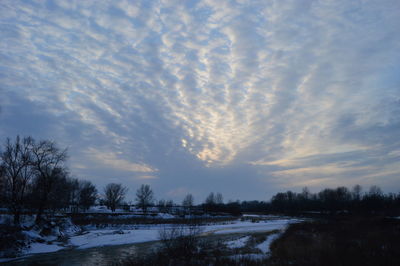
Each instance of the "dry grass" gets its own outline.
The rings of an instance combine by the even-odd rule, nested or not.
[[[272,256],[269,262],[272,265],[305,265],[309,266],[316,265],[336,266],[341,265],[400,265],[400,257],[398,252],[400,249],[400,220],[382,218],[376,217],[372,218],[368,217],[343,217],[339,218],[333,218],[312,222],[291,225],[281,238],[274,243],[271,248]]]

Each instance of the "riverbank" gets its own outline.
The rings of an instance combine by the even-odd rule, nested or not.
[[[98,229],[94,227],[86,227],[86,230],[70,236],[61,243],[56,241],[52,242],[32,243],[29,248],[25,250],[24,256],[29,256],[34,254],[54,252],[62,250],[85,249],[107,246],[112,246],[143,243],[155,241],[159,241],[159,232],[161,228],[172,228],[178,225],[170,224],[148,225],[125,225],[120,229],[114,226]],[[273,216],[257,218],[251,217],[243,217],[237,220],[208,224],[200,225],[202,235],[216,235],[233,234],[253,232],[262,232],[278,230],[283,230],[291,223],[299,222],[299,219],[284,218]],[[17,261],[22,258],[16,258]]]

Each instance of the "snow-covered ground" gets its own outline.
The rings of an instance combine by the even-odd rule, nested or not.
[[[96,230],[90,231],[85,234],[76,236],[70,238],[70,243],[77,248],[82,249],[101,246],[129,244],[140,243],[158,240],[158,227],[153,227],[148,229],[126,230]]]
[[[140,243],[159,240],[159,229],[165,225],[149,226],[147,225],[136,229],[126,230],[105,229],[99,230],[91,230],[81,235],[74,236],[70,237],[70,244],[75,247],[81,249],[111,245],[116,245]],[[255,223],[237,220],[229,224],[222,224],[201,226],[203,234],[228,234],[233,233],[256,232],[279,230],[285,229],[287,225],[294,222],[299,222],[295,219],[277,219],[279,220],[265,221]],[[55,247],[51,247],[52,250]]]
[[[253,246],[252,245],[251,240],[252,236],[247,236],[241,237],[237,239],[225,242],[225,244],[228,248],[233,249],[242,248],[247,246],[247,248],[256,248],[249,253],[242,253],[229,256],[231,258],[238,260],[244,258],[254,260],[261,260],[270,257],[270,247],[273,241],[280,237],[282,233],[282,230],[278,232],[268,235],[266,239],[262,242]],[[250,241],[250,247],[248,245]],[[259,250],[259,252],[256,251]]]
[[[264,254],[268,254],[270,250],[270,246],[274,240],[275,240],[280,237],[281,233],[275,233],[273,234],[268,236],[266,240],[263,242],[257,245],[257,248]]]
[[[267,220],[256,223],[251,222],[247,221],[237,221],[236,223],[227,225],[215,225],[206,227],[207,231],[211,231],[216,234],[240,233],[251,232],[259,232],[266,231],[281,230],[291,223],[300,221],[296,219],[277,219],[275,220]]]
[[[250,239],[250,236],[246,236],[238,239],[225,242],[226,246],[231,249],[240,248],[244,247],[249,239]]]
[[[47,244],[43,243],[33,243],[29,246],[31,246],[28,252],[28,254],[35,254],[42,253],[55,252],[65,248],[65,247],[57,245],[52,244],[52,245]]]

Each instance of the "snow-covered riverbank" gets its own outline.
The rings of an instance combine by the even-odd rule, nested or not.
[[[130,227],[125,225],[123,230],[116,230],[115,227],[97,230],[97,229],[90,228],[85,231],[71,235],[67,239],[62,242],[56,241],[46,241],[41,243],[37,242],[31,243],[29,248],[24,251],[24,255],[31,255],[41,253],[55,252],[64,249],[84,249],[96,247],[107,246],[141,243],[159,240],[159,232],[160,228],[173,226],[175,225],[132,225],[131,229],[124,229]],[[227,234],[252,232],[250,233],[278,230],[283,230],[291,223],[299,222],[301,220],[295,219],[285,218],[283,219],[270,219],[254,222],[239,219],[228,223],[207,225],[201,226],[201,232],[206,235],[217,234]]]
[[[158,225],[156,226],[144,226],[143,228],[128,230],[109,230],[105,229],[99,230],[93,230],[81,235],[71,237],[70,242],[73,246],[80,249],[111,245],[116,245],[140,243],[159,240],[159,229],[163,226],[172,226],[170,225]],[[296,219],[279,219],[275,220],[261,221],[257,223],[246,221],[242,221],[238,220],[231,223],[202,226],[201,230],[203,234],[229,234],[234,233],[257,232],[280,230],[285,229],[288,224],[300,221]]]
[[[172,226],[170,225],[157,225],[153,226],[135,226],[135,229],[126,230],[104,229],[87,231],[80,235],[71,236],[69,240],[70,246],[81,249],[103,246],[140,243],[159,240],[159,229],[164,226]],[[238,220],[231,223],[210,225],[202,226],[202,230],[203,234],[227,234],[234,233],[255,232],[279,230],[285,229],[288,224],[299,221],[296,219],[278,219],[276,220],[266,220],[255,223],[247,221],[242,221]],[[64,248],[56,245],[40,244],[38,243],[25,253],[52,252]]]

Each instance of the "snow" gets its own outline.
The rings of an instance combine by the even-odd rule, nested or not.
[[[60,241],[60,238],[73,236],[80,232],[81,228],[73,224],[69,218],[67,219],[65,218],[60,220],[56,223],[51,221],[52,226],[49,234],[43,235],[42,227],[35,226],[30,230],[23,230],[22,233],[26,236],[28,246],[22,252],[24,255],[33,254],[53,252],[66,248],[69,245]]]
[[[29,250],[29,254],[35,254],[42,253],[55,252],[57,251],[65,248],[64,246],[60,246],[55,244],[35,243],[33,243],[29,246],[31,246]]]
[[[13,219],[13,216],[11,215],[5,214],[1,214],[0,217],[0,224],[11,224]]]
[[[171,219],[176,218],[175,216],[168,213],[159,213],[157,216],[157,218],[167,219]]]
[[[23,233],[28,237],[32,239],[34,239],[41,238],[40,234],[36,231],[35,230],[31,230],[29,231],[22,231],[22,233]]]
[[[271,245],[273,241],[280,237],[281,233],[274,233],[276,234],[269,235],[265,241],[258,245],[257,244],[257,248],[265,254],[269,253],[270,249],[270,245]]]
[[[130,244],[154,241],[158,240],[158,230],[154,228],[150,229],[126,230],[114,231],[116,230],[98,230],[92,231],[82,235],[76,236],[70,238],[70,243],[80,249],[102,246],[111,245],[115,245]]]
[[[123,209],[118,208],[114,211],[116,212],[112,212],[112,210],[107,208],[108,207],[104,206],[100,205],[102,206],[93,206],[88,209],[85,213],[111,213],[109,214],[116,213],[125,213],[129,212]]]
[[[241,216],[245,217],[254,218],[262,218],[277,219],[288,218],[288,217],[280,215],[281,216],[276,215],[266,214],[244,214]]]
[[[241,248],[245,246],[250,237],[248,236],[246,236],[235,240],[229,241],[225,243],[227,246],[227,247],[232,249],[237,248]]]
[[[120,230],[111,229],[93,230],[81,235],[73,236],[70,239],[70,243],[80,249],[102,246],[139,243],[159,240],[159,229],[167,225],[147,226],[136,226],[136,229]],[[280,220],[269,221],[257,223],[238,221],[231,224],[223,224],[202,226],[202,230],[203,234],[224,234],[241,232],[259,232],[285,229],[288,224],[299,220],[282,219]]]
[[[250,253],[246,254],[239,254],[231,256],[228,256],[233,259],[239,260],[243,258],[254,260],[262,260],[266,258],[267,256],[263,254],[253,253]]]
[[[277,230],[282,230],[286,228],[290,223],[294,223],[300,221],[296,219],[276,219],[278,220],[263,221],[258,223],[248,222],[238,222],[234,224],[228,225],[218,225],[207,227],[208,230],[216,234],[238,233],[253,232],[259,232]]]

